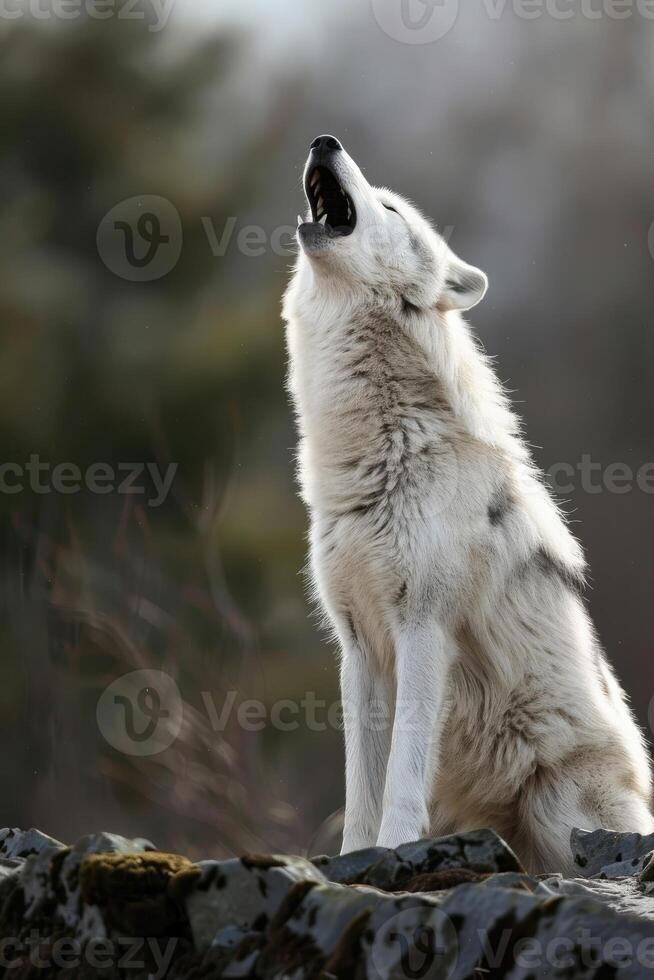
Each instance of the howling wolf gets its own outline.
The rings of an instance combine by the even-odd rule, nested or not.
[[[297,228],[300,253],[284,302],[290,365],[289,384],[300,428],[299,481],[311,517],[310,564],[314,588],[340,645],[346,757],[346,796],[343,852],[376,844],[392,847],[417,838],[491,826],[512,845],[530,871],[571,870],[570,828],[651,832],[649,763],[643,740],[601,649],[582,598],[585,565],[582,553],[532,462],[517,418],[488,360],[461,315],[484,297],[488,280],[480,270],[460,260],[416,208],[395,193],[372,187],[336,138],[322,135],[312,143],[303,179],[310,212]]]

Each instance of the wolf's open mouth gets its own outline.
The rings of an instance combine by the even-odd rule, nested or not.
[[[339,237],[351,234],[356,226],[356,213],[352,200],[342,187],[339,181],[332,171],[323,166],[317,166],[307,176],[305,186],[305,192],[311,208],[312,216],[314,221],[323,225],[330,237]]]

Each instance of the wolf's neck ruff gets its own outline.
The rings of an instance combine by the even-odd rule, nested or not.
[[[321,362],[319,348],[326,338],[318,326],[315,350],[311,338],[304,336],[315,369],[309,368],[315,395],[305,417],[305,428],[316,470],[320,472],[315,504],[334,514],[399,508],[400,499],[421,471],[426,479],[436,479],[439,466],[450,454],[451,431],[458,428],[445,385],[435,378],[424,349],[415,338],[399,327],[396,317],[370,307],[356,312],[349,320],[329,331],[330,354]]]

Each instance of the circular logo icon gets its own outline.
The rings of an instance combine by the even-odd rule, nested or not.
[[[143,669],[133,671],[114,680],[102,693],[97,703],[96,716],[100,731],[107,742],[113,747],[124,754],[136,756],[154,755],[168,748],[178,736],[183,720],[183,704],[177,684],[169,674],[158,670]]]
[[[429,908],[422,905],[407,908],[386,920],[374,935],[370,954],[371,962],[380,980],[405,977],[413,979],[437,977],[441,980],[448,980],[457,962],[458,954],[458,941],[456,929],[448,916],[437,907]]]
[[[457,20],[459,11],[459,0],[371,0],[374,16],[381,29],[392,39],[408,44],[429,44],[441,39],[453,28]]]
[[[162,197],[154,195],[140,195],[125,200],[114,206],[103,218],[98,227],[96,242],[99,255],[109,270],[122,279],[138,282],[152,281],[161,278],[174,268],[181,253],[183,238],[181,221],[178,211],[171,202]]]

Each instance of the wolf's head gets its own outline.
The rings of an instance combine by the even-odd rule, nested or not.
[[[430,308],[467,310],[478,303],[487,291],[487,280],[484,273],[457,258],[444,240],[414,206],[399,196],[385,189],[372,187],[338,140],[332,136],[325,135],[313,140],[304,172],[304,186],[309,208],[306,221],[299,220],[298,230],[301,258],[326,285],[363,287],[395,293],[402,302],[421,309]]]

